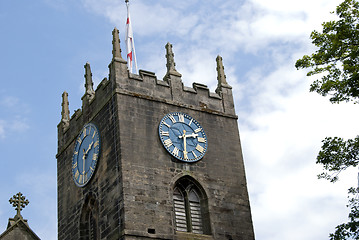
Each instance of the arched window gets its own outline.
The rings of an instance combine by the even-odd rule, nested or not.
[[[87,198],[82,209],[80,223],[80,239],[83,240],[98,240],[99,238],[98,221],[98,207],[95,198],[91,195],[87,197]]]
[[[207,198],[203,189],[194,179],[188,177],[184,177],[177,181],[173,193],[173,197],[175,217],[175,223],[177,231],[197,233],[198,234],[210,234],[209,219],[208,209]]]

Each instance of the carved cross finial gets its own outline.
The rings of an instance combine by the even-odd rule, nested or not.
[[[92,100],[94,97],[95,93],[93,89],[92,73],[91,72],[90,64],[88,62],[84,65],[85,71],[85,88],[86,90],[85,95],[88,95],[90,100]]]
[[[13,195],[13,197],[9,199],[10,204],[16,209],[17,213],[15,217],[16,218],[22,218],[21,213],[20,213],[25,206],[29,204],[29,201],[23,196],[21,192],[20,192],[15,195]]]
[[[62,123],[63,121],[65,129],[69,124],[70,117],[69,114],[69,107],[68,94],[65,90],[62,95],[62,110],[61,114],[62,118],[61,121]]]
[[[167,64],[166,63],[167,69],[167,74],[165,75],[173,75],[181,77],[181,75],[175,68],[174,55],[172,48],[172,44],[171,44],[168,42],[165,47],[166,48],[166,52]]]

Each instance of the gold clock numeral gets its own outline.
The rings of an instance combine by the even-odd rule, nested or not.
[[[98,154],[94,153],[96,154],[93,154],[92,160],[96,160],[98,156]]]
[[[165,136],[169,136],[169,132],[165,131],[163,131],[162,130],[161,135]]]
[[[169,115],[169,117],[172,122],[172,123],[176,123],[176,121],[173,115]]]
[[[171,126],[169,124],[164,121],[163,120],[163,124],[167,126],[169,129]]]
[[[193,120],[194,119],[191,119],[188,125],[190,126],[192,124]]]
[[[90,166],[91,171],[94,171],[94,169]]]
[[[202,146],[198,145],[196,146],[196,150],[197,150],[202,153],[204,152],[204,148]]]
[[[97,141],[94,143],[94,147],[95,149],[98,145],[99,147],[99,141]]]
[[[77,179],[79,175],[79,171],[77,170],[75,174],[75,179]]]
[[[79,179],[79,183],[82,184],[83,184],[84,180],[83,182],[83,175],[80,175]]]
[[[75,169],[77,167],[77,163],[76,161],[73,165],[73,169]]]
[[[193,150],[192,153],[193,154],[196,159],[197,157],[197,156]]]
[[[164,143],[166,147],[169,147],[173,144],[172,143],[171,139],[168,139],[164,141]]]
[[[198,142],[205,143],[206,141],[206,139],[201,137],[196,138],[198,139]]]
[[[80,145],[82,143],[82,139],[80,138],[78,138],[77,141]]]
[[[196,133],[197,133],[201,131],[203,129],[200,128],[198,128],[193,131]]]
[[[96,132],[95,130],[92,136],[92,138],[94,138],[96,133]]]
[[[185,161],[186,160],[188,160],[188,153],[185,151],[183,151]]]
[[[183,114],[179,114],[178,116],[179,118],[179,122],[185,123],[184,122],[184,115]]]
[[[84,176],[84,182],[86,182],[88,178],[86,173]]]
[[[175,146],[172,152],[174,155],[178,156],[179,151],[180,150],[176,147]]]
[[[76,151],[75,150],[74,155],[78,155],[78,152]]]
[[[86,135],[87,129],[85,128],[84,127],[83,132],[84,138]]]

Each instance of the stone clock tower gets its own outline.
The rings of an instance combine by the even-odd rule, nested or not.
[[[85,64],[85,85],[86,91],[82,99],[82,109],[76,110],[70,119],[67,93],[63,92],[62,119],[58,126],[58,151],[57,155],[58,183],[58,240],[81,239],[177,239],[254,240],[254,235],[244,167],[231,87],[226,80],[221,57],[217,57],[218,86],[215,92],[210,92],[206,85],[194,83],[192,87],[183,86],[180,73],[176,69],[171,44],[166,44],[167,72],[163,80],[159,80],[153,72],[140,70],[139,75],[129,73],[126,62],[121,56],[118,29],[113,30],[113,58],[109,66],[109,79],[105,78],[94,92],[90,64]]]

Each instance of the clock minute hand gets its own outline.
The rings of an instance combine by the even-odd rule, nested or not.
[[[93,142],[94,141],[92,141],[89,146],[85,153],[86,155],[91,148],[92,148]]]
[[[184,143],[184,151],[183,149],[184,158],[187,159],[187,155],[186,142],[186,138],[187,138],[186,134],[186,130],[183,130],[183,135],[182,136]]]

